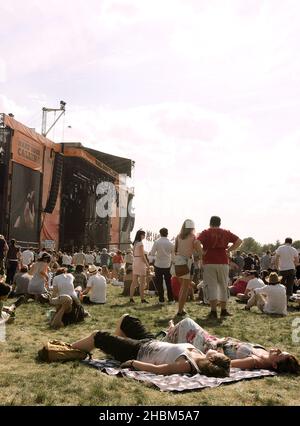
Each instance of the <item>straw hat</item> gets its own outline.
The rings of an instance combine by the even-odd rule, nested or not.
[[[94,274],[98,272],[98,268],[94,265],[90,265],[88,269],[89,274]]]
[[[282,276],[277,276],[279,275],[275,272],[271,272],[269,276],[265,278],[266,282],[268,282],[270,284],[276,284],[281,282],[282,278]]]

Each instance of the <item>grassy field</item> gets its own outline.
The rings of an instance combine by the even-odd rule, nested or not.
[[[18,308],[15,323],[7,326],[6,341],[0,344],[0,383],[1,405],[106,405],[110,406],[125,405],[168,405],[172,406],[189,405],[300,405],[299,377],[281,376],[245,381],[213,389],[182,393],[164,393],[138,382],[118,377],[112,377],[84,366],[77,362],[45,364],[36,360],[37,351],[42,347],[44,342],[53,338],[71,342],[97,329],[113,331],[117,319],[126,312],[139,317],[148,325],[151,330],[158,331],[165,328],[178,309],[176,305],[158,306],[156,297],[149,298],[151,304],[146,306],[139,303],[133,306],[128,305],[128,299],[120,296],[121,288],[109,287],[107,305],[88,307],[91,316],[85,322],[56,331],[50,330],[47,323],[46,314],[49,307],[31,302]],[[213,333],[220,336],[233,336],[240,339],[257,342],[268,347],[277,347],[287,350],[300,358],[300,345],[292,343],[292,322],[300,313],[292,309],[286,318],[261,315],[255,307],[250,313],[241,310],[243,305],[238,304],[232,299],[229,307],[234,316],[218,323],[208,323],[205,318],[210,309],[190,301],[186,307],[190,317]],[[93,353],[95,358],[104,358],[97,350]]]

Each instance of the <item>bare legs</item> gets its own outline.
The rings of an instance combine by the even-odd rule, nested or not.
[[[185,279],[179,278],[180,283],[181,285],[179,294],[178,305],[178,313],[181,314],[183,313],[183,309],[187,299],[188,294],[191,281],[190,279]]]
[[[85,338],[73,343],[72,346],[74,349],[78,349],[88,353],[92,351],[95,347],[94,340],[95,334],[96,336],[97,331],[91,334],[91,335]]]
[[[51,305],[57,306],[56,307],[56,313],[53,318],[50,325],[54,328],[59,328],[64,326],[62,319],[64,314],[67,313],[71,312],[72,308],[72,304],[73,302],[71,297],[67,295],[63,295],[58,297],[51,300]]]
[[[130,289],[130,300],[132,303],[133,299],[136,286],[137,288],[138,282],[138,277],[139,279],[139,287],[141,300],[144,301],[144,294],[145,290],[146,276],[143,276],[133,275],[133,278],[132,283]]]

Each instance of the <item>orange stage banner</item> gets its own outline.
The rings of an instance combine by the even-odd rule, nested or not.
[[[19,132],[15,131],[12,141],[12,152],[13,156],[12,160],[34,170],[42,172],[43,164],[43,146],[39,143]]]

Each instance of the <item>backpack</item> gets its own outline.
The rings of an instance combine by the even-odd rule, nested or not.
[[[63,322],[65,326],[83,321],[85,317],[85,313],[84,308],[81,304],[74,300],[73,299],[72,307],[72,311],[69,313],[65,313],[62,318],[62,322]]]
[[[39,360],[46,362],[53,362],[60,361],[60,362],[72,360],[83,360],[89,355],[91,360],[91,355],[87,353],[78,349],[74,349],[71,345],[61,341],[57,340],[52,340],[47,342],[42,349],[38,351],[38,356]]]

